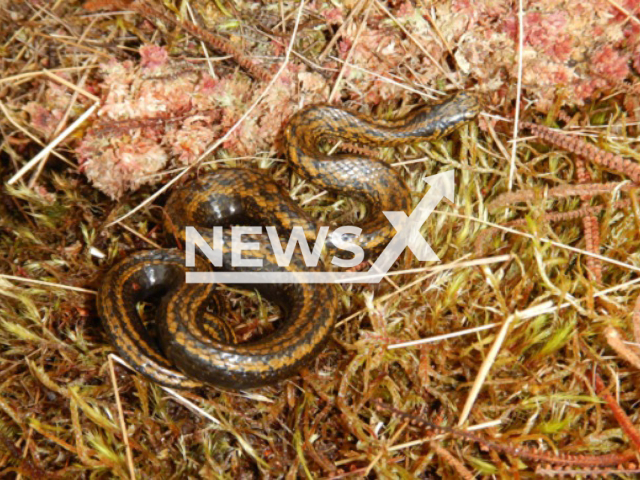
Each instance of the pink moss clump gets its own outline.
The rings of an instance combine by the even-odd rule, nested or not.
[[[387,4],[391,17],[379,8],[370,8],[366,27],[360,29],[362,19],[344,24],[352,8],[340,3],[310,3],[309,8],[335,29],[342,26],[336,45],[318,72],[299,62],[291,62],[260,104],[221,145],[229,156],[252,156],[259,152],[272,150],[286,121],[304,104],[326,101],[339,71],[343,71],[342,86],[337,102],[360,111],[375,110],[378,105],[407,108],[420,101],[414,92],[443,86],[473,88],[498,102],[511,102],[515,95],[519,39],[518,12],[510,0],[435,2],[428,11],[418,3],[399,0]],[[100,83],[88,87],[103,100],[96,121],[76,147],[81,168],[96,187],[115,199],[143,184],[158,181],[161,169],[196,163],[209,146],[237,123],[266,85],[237,70],[212,75],[204,62],[191,63],[172,59],[163,46],[147,45],[140,47],[140,62],[112,62],[102,65]],[[547,112],[560,101],[565,107],[580,106],[614,89],[630,93],[622,100],[632,120],[639,109],[628,84],[632,75],[640,73],[640,25],[607,0],[584,1],[578,0],[533,0],[526,4],[522,58],[524,96],[538,111]],[[50,94],[49,104],[35,103],[24,106],[34,128],[51,137],[65,112]],[[285,42],[272,40],[264,45],[270,55],[284,56]],[[619,6],[634,13],[640,6],[640,0],[620,0]],[[50,84],[47,91],[62,88]],[[68,102],[69,92],[59,96]],[[301,38],[310,32],[300,31]]]
[[[125,190],[133,190],[143,183],[148,183],[144,176],[156,173],[167,164],[168,156],[160,144],[150,139],[135,135],[127,142],[112,142],[105,140],[91,139],[91,142],[82,142],[76,151],[80,157],[91,158],[83,163],[83,171],[89,180],[104,193],[115,199],[119,198]],[[98,155],[97,151],[101,144],[103,148]]]
[[[398,1],[389,6],[393,19],[379,9],[371,9],[367,24],[356,43],[359,22],[353,22],[346,26],[337,45],[337,54],[343,61],[351,51],[350,63],[361,68],[347,68],[344,79],[351,85],[352,98],[369,106],[409,97],[407,90],[362,71],[366,70],[409,85],[433,87],[446,78],[448,84],[471,85],[486,94],[501,93],[502,98],[513,99],[517,75],[518,45],[518,18],[517,3],[505,0],[453,0],[435,3],[427,10],[419,2]],[[580,0],[534,0],[525,3],[523,50],[523,85],[525,96],[540,112],[547,112],[560,98],[564,106],[579,106],[610,89],[623,87],[632,76],[631,65],[640,74],[640,25],[607,0],[587,2]],[[324,17],[346,17],[350,10],[341,6],[321,11]],[[629,12],[640,12],[640,0],[621,0],[618,4]],[[335,60],[325,65],[338,69],[343,65]],[[447,68],[446,64],[455,64],[455,68]]]
[[[141,67],[152,69],[165,66],[168,62],[169,58],[168,52],[165,48],[155,45],[146,45],[138,49],[141,57]]]
[[[614,81],[623,81],[630,74],[630,70],[628,66],[628,62],[629,58],[610,46],[611,45],[605,45],[594,53],[591,59],[592,63],[591,71],[595,74]]]
[[[157,182],[162,176],[153,174],[171,166],[189,165],[198,160],[211,144],[235,124],[260,93],[250,78],[234,73],[219,79],[211,77],[207,68],[170,60],[165,48],[149,45],[140,48],[141,63],[113,61],[101,66],[102,79],[99,87],[103,103],[97,113],[97,119],[76,147],[76,151],[82,170],[95,187],[114,199],[143,185]],[[252,114],[221,144],[231,156],[245,156],[272,149],[283,126],[298,107],[295,93],[303,91],[308,102],[325,101],[328,95],[328,88],[323,76],[305,71],[306,67],[290,64]]]
[[[102,105],[97,113],[98,120],[78,144],[76,150],[82,170],[96,187],[116,200],[126,191],[134,190],[143,184],[157,182],[157,177],[151,175],[160,171],[173,159],[175,164],[190,164],[203,153],[219,132],[213,122],[218,105],[210,96],[211,85],[216,82],[209,74],[187,65],[172,65],[164,48],[155,46],[144,46],[140,50],[142,60],[139,66],[130,61],[109,63],[101,66],[102,81],[99,87],[102,94]]]

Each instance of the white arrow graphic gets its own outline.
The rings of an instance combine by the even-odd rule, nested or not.
[[[421,200],[409,217],[404,212],[398,211],[383,212],[397,231],[394,237],[380,255],[369,271],[356,273],[357,276],[349,277],[348,283],[352,283],[350,278],[357,282],[368,283],[379,283],[408,245],[418,260],[423,261],[440,261],[438,257],[422,236],[420,232],[421,227],[431,214],[440,201],[445,197],[453,202],[455,191],[455,176],[454,169],[425,178],[425,182],[431,186],[428,192]]]

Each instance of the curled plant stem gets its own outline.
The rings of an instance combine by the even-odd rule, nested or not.
[[[416,427],[432,430],[437,433],[444,434],[449,434],[456,438],[474,442],[483,447],[522,459],[544,464],[592,468],[623,465],[636,459],[636,453],[630,450],[621,453],[597,455],[553,454],[539,451],[526,447],[501,444],[484,438],[476,434],[455,428],[435,424],[419,416],[413,415],[385,404],[378,400],[374,400],[375,406],[378,411],[388,411],[394,416]]]

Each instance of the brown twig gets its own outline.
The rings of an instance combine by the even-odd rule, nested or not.
[[[9,454],[18,461],[20,462],[19,466],[14,468],[7,468],[1,471],[0,470],[0,475],[7,474],[12,470],[19,474],[23,475],[29,478],[45,479],[46,478],[59,478],[58,474],[45,472],[37,466],[28,458],[23,458],[21,452],[17,449],[12,441],[2,433],[0,431],[0,443]]]
[[[118,8],[131,10],[144,16],[153,19],[158,19],[183,29],[192,35],[208,44],[216,50],[234,58],[238,64],[256,78],[266,82],[271,78],[271,74],[261,66],[257,64],[249,57],[225,39],[219,36],[213,34],[186,20],[181,21],[168,15],[161,11],[156,9],[143,0],[91,0],[84,4],[84,8],[90,11],[106,8]]]
[[[585,196],[592,197],[599,194],[609,193],[617,189],[625,192],[637,187],[634,185],[622,185],[618,182],[611,182],[607,183],[597,183],[573,185],[563,185],[551,188],[543,192],[536,189],[526,189],[513,192],[505,192],[497,197],[486,206],[491,211],[501,207],[509,207],[516,203],[522,202],[542,200],[548,198],[560,199],[575,196]]]
[[[557,476],[562,477],[566,476],[573,477],[582,476],[585,478],[605,478],[614,475],[628,475],[640,473],[640,469],[635,468],[623,469],[613,468],[609,469],[576,469],[568,467],[560,468],[553,468],[549,465],[537,467],[535,471],[537,475],[550,477]]]
[[[567,212],[553,212],[542,215],[540,219],[547,222],[552,223],[563,221],[567,221],[585,217],[591,215],[595,215],[603,211],[606,207],[602,205],[584,207]],[[481,256],[487,243],[500,229],[496,226],[480,231],[475,241],[475,249],[476,255]],[[518,219],[501,224],[505,227],[523,226],[527,223],[526,219]],[[611,208],[625,208],[631,205],[631,200],[628,199],[615,202],[611,204]]]
[[[521,128],[529,129],[533,133],[550,144],[564,149],[602,166],[626,175],[637,184],[640,184],[640,164],[633,161],[603,150],[577,137],[564,134],[557,130],[552,129],[536,124],[528,122],[521,122]]]
[[[640,344],[640,295],[636,302],[632,319],[633,328],[635,341]]]
[[[440,458],[455,470],[459,477],[465,480],[472,480],[476,477],[457,459],[448,451],[439,445],[435,442],[431,442],[430,445],[431,447]]]
[[[598,218],[594,215],[588,215],[582,218],[585,238],[586,250],[594,254],[599,254],[600,248],[600,231]],[[601,283],[602,279],[602,262],[598,259],[588,255],[586,259],[588,274],[591,280]],[[576,158],[576,171],[579,184],[590,184],[591,180],[591,176],[587,170],[584,160]],[[580,199],[587,205],[591,197],[587,194],[580,195]]]
[[[506,445],[489,440],[473,433],[446,426],[438,425],[421,417],[407,413],[385,404],[378,400],[374,401],[377,410],[390,412],[394,416],[408,423],[413,426],[431,430],[441,434],[449,434],[456,438],[467,440],[477,443],[483,447],[525,460],[552,465],[574,466],[586,468],[592,468],[623,465],[636,459],[636,454],[630,450],[621,453],[597,455],[553,454],[539,451],[526,447]]]
[[[640,434],[624,411],[614,397],[605,388],[604,383],[600,376],[596,373],[594,373],[594,377],[596,393],[606,401],[614,416],[621,427],[634,444],[639,453],[640,451]]]
[[[91,128],[91,133],[95,135],[101,135],[108,134],[110,135],[126,133],[132,130],[144,128],[156,128],[164,124],[181,121],[196,116],[204,116],[208,117],[214,122],[220,119],[222,113],[218,110],[204,110],[182,115],[173,116],[169,115],[159,115],[154,117],[140,118],[135,118],[117,121],[103,121],[99,123]]]

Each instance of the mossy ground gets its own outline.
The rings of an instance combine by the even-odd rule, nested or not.
[[[499,78],[464,62],[453,50],[468,51],[468,37],[449,35],[447,28],[457,28],[461,2],[438,4],[437,28],[425,33],[415,14],[424,20],[435,13],[423,3],[396,2],[372,3],[364,41],[356,36],[364,14],[361,10],[323,59],[322,52],[357,2],[307,4],[303,13],[290,64],[315,73],[332,89],[346,58],[363,69],[349,68],[339,85],[337,99],[344,105],[384,117],[423,101],[415,92],[471,88],[483,94],[484,115],[441,141],[379,152],[401,171],[417,203],[427,190],[424,177],[452,168],[456,173],[456,205],[443,202],[422,228],[426,239],[446,267],[433,271],[406,251],[395,266],[397,272],[375,286],[340,286],[342,312],[331,343],[306,371],[276,386],[241,393],[211,388],[183,395],[202,411],[187,408],[171,394],[107,358],[112,349],[96,314],[94,293],[106,268],[125,253],[168,242],[161,229],[163,196],[122,221],[111,224],[156,192],[161,185],[147,185],[114,201],[95,189],[77,168],[74,149],[88,127],[83,124],[43,162],[12,185],[6,183],[23,166],[91,104],[85,95],[68,88],[65,105],[55,105],[45,68],[91,94],[100,95],[97,64],[112,59],[136,62],[142,43],[165,45],[172,56],[203,58],[200,42],[169,25],[160,27],[134,13],[87,12],[76,2],[7,3],[0,8],[0,92],[2,145],[0,153],[0,360],[0,472],[6,476],[92,478],[130,477],[132,468],[138,478],[456,478],[460,475],[444,455],[431,448],[429,435],[376,412],[369,400],[380,398],[402,410],[422,413],[439,422],[455,426],[504,320],[549,301],[552,311],[512,323],[466,419],[466,426],[484,425],[483,434],[503,442],[573,453],[608,453],[629,448],[630,440],[592,388],[591,370],[598,370],[634,424],[639,424],[640,373],[611,350],[603,332],[613,326],[631,341],[632,310],[640,291],[640,206],[636,191],[614,194],[633,201],[626,209],[607,207],[599,216],[600,254],[621,263],[604,262],[601,284],[588,279],[585,255],[566,248],[585,249],[583,223],[578,219],[549,226],[542,213],[572,210],[584,204],[579,198],[543,200],[544,188],[577,183],[575,156],[520,133],[516,149],[514,190],[539,189],[541,199],[490,214],[485,205],[508,189],[513,124],[514,107],[517,57],[503,52],[492,66]],[[630,68],[622,72],[619,60],[588,45],[586,57],[602,63],[590,68],[592,92],[584,99],[584,85],[564,89],[542,81],[524,84],[520,118],[551,126],[567,125],[566,131],[637,162],[637,73]],[[297,2],[255,3],[218,1],[194,6],[203,25],[233,39],[251,57],[275,68],[282,61],[296,16]],[[325,194],[293,175],[276,147],[237,160],[233,144],[218,149],[198,173],[223,165],[256,166],[291,188],[292,196],[317,218],[348,222],[363,213],[357,201]],[[534,478],[534,466],[463,442],[444,438],[439,444],[471,471],[485,478]],[[251,294],[235,295],[236,330],[244,337],[268,329],[274,313]],[[493,237],[479,257],[473,243],[488,224],[528,216],[525,232],[534,238],[505,233]],[[215,58],[215,70],[224,80],[239,78],[257,90],[267,86],[237,67],[232,58]],[[389,349],[391,345],[496,323],[495,328],[412,347]],[[468,32],[476,34],[482,22],[498,6],[516,16],[510,2],[482,2]],[[618,57],[634,63],[635,46],[603,36]],[[587,164],[594,182],[622,182],[625,176]],[[528,36],[527,46],[563,63],[565,55]],[[548,6],[531,5],[528,12],[560,16],[568,6],[557,2]],[[637,17],[614,17],[620,32],[636,31]],[[171,14],[185,15],[185,4],[167,2],[159,7]],[[393,45],[372,60],[373,39]],[[557,27],[568,35],[580,36],[576,23]],[[610,205],[615,195],[598,196],[590,202]],[[129,446],[124,443],[119,414],[123,414]],[[606,2],[593,6],[606,14],[612,6]],[[594,299],[594,294],[616,286],[622,287]],[[515,49],[508,27],[503,40]],[[583,34],[594,27],[584,16]],[[542,114],[534,100],[547,102]],[[263,38],[268,19],[273,29]]]

